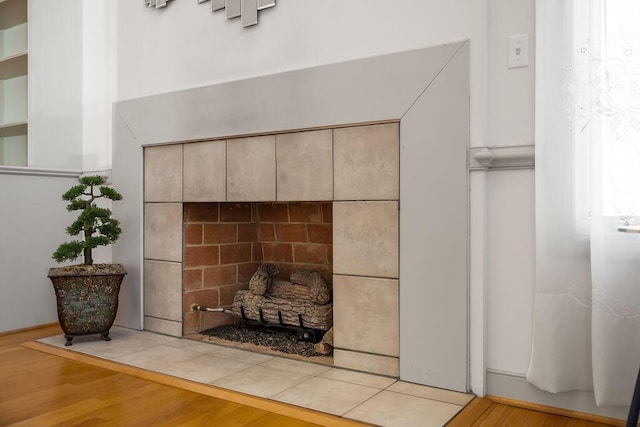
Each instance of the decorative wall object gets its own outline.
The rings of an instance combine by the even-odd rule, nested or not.
[[[214,11],[225,9],[225,15],[227,19],[241,17],[241,22],[243,27],[253,26],[258,24],[258,11],[275,6],[276,0],[198,0],[198,3],[203,3],[209,1],[211,1],[211,10]]]
[[[211,1],[211,10],[214,11],[225,9],[225,15],[227,19],[241,17],[241,22],[243,27],[253,26],[258,24],[258,11],[275,6],[276,0],[197,0],[198,4]],[[169,0],[144,0],[144,4],[151,7],[160,8],[166,7]]]
[[[144,4],[148,6],[158,8],[162,8],[166,7],[169,0],[144,0]]]
[[[225,9],[225,15],[227,19],[241,17],[241,22],[243,27],[253,26],[258,24],[258,11],[275,6],[276,0],[196,0],[199,4],[211,1],[211,10],[214,11]],[[160,8],[166,7],[169,0],[144,0],[144,4],[151,7]]]

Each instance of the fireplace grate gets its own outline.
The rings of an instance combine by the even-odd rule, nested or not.
[[[302,318],[302,314],[298,314],[298,319],[299,325],[292,325],[283,323],[282,312],[278,310],[278,323],[265,320],[263,310],[259,308],[259,319],[257,320],[248,318],[245,313],[244,306],[240,305],[240,313],[223,308],[213,308],[200,305],[193,305],[191,309],[195,311],[216,312],[220,312],[226,314],[231,315],[240,322],[251,325],[259,325],[268,328],[274,328],[291,330],[295,331],[299,340],[308,342],[317,343],[321,340],[325,332],[317,329],[306,327]]]

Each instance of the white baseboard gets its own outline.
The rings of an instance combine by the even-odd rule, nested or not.
[[[619,419],[626,420],[629,408],[621,406],[596,406],[593,392],[576,391],[559,393],[555,394],[538,389],[527,381],[524,374],[487,370],[486,379],[486,386],[487,394],[554,407]]]

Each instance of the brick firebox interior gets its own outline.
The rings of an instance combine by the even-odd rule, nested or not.
[[[317,270],[331,287],[332,281],[332,202],[298,202],[293,203],[184,203],[184,275],[183,279],[184,293],[184,335],[190,334],[233,322],[231,316],[220,313],[193,312],[189,309],[194,304],[230,308],[236,291],[248,288],[248,282],[260,263],[276,264],[280,272],[279,278],[287,280],[294,270]]]

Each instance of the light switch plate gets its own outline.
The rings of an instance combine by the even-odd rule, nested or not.
[[[528,34],[522,34],[518,35],[513,35],[508,37],[508,56],[509,60],[508,63],[509,68],[514,68],[527,67],[529,64],[529,39]]]

